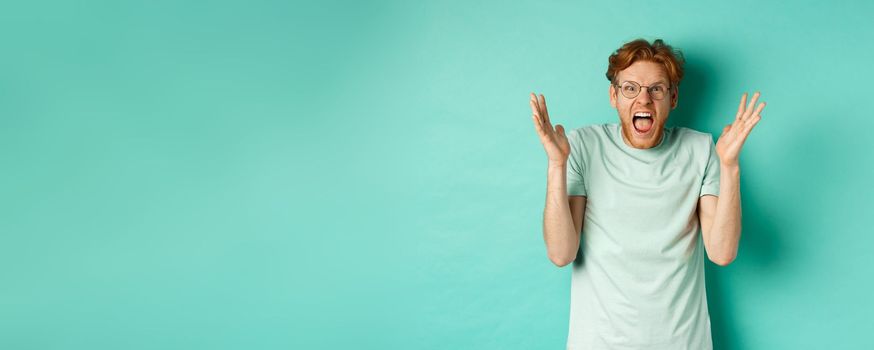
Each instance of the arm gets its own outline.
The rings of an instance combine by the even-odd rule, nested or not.
[[[548,257],[558,267],[566,266],[575,259],[579,248],[583,215],[586,203],[586,196],[567,196],[566,164],[550,165],[548,169],[547,188],[547,193],[543,219],[543,238],[546,245]]]
[[[739,186],[739,167],[720,166],[720,196],[705,195],[699,198],[699,216],[705,248],[709,259],[718,265],[725,266],[732,262],[737,254],[741,232],[741,204]]]
[[[719,265],[726,266],[736,258],[741,232],[741,203],[739,185],[740,170],[738,160],[740,151],[748,135],[761,118],[760,114],[765,106],[764,102],[756,106],[756,102],[760,94],[756,92],[747,106],[747,94],[743,94],[734,122],[726,126],[716,145],[716,150],[720,160],[720,197],[706,195],[699,198],[699,219],[701,223],[702,234],[707,254],[710,260]]]
[[[537,96],[532,93],[530,101],[535,127],[541,142],[546,150],[549,161],[547,180],[547,193],[543,219],[543,237],[546,245],[548,258],[556,265],[560,267],[567,265],[575,259],[579,246],[583,215],[585,208],[586,198],[581,196],[568,196],[566,179],[567,173],[567,161],[570,154],[570,147],[562,125],[552,126],[548,115],[544,95]]]

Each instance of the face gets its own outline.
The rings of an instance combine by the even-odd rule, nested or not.
[[[618,110],[624,140],[629,146],[643,149],[655,147],[661,140],[666,122],[670,111],[676,107],[678,98],[678,87],[670,85],[670,81],[663,66],[655,62],[643,61],[637,61],[627,68],[619,72],[615,80],[620,85],[626,81],[633,81],[643,86],[651,86],[662,83],[664,87],[670,87],[661,100],[654,99],[650,92],[645,88],[640,88],[637,96],[633,98],[628,98],[623,95],[620,89],[611,84],[609,92],[611,105]],[[645,118],[639,118],[638,123],[634,124],[634,116],[642,114],[650,113],[651,123]]]

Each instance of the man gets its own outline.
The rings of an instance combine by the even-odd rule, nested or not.
[[[715,145],[711,135],[681,127],[664,128],[670,112],[677,106],[684,61],[681,53],[658,39],[652,43],[639,39],[625,44],[610,56],[608,71],[610,104],[618,111],[620,123],[588,126],[566,132],[560,124],[552,127],[543,95],[530,94],[535,127],[548,156],[547,192],[543,224],[543,235],[549,258],[559,268],[573,262],[568,349],[712,349],[709,316],[705,294],[703,248],[711,261],[723,267],[736,258],[741,229],[741,214],[738,158],[742,146],[754,126],[759,122],[765,103],[756,104],[760,93],[755,93],[747,104],[747,94],[743,94],[734,121],[726,126]]]

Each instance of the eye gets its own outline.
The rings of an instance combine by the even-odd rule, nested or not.
[[[627,84],[623,86],[623,90],[628,92],[632,92],[637,91],[637,87],[633,85],[629,84]]]
[[[656,93],[660,93],[664,91],[665,89],[666,88],[662,85],[656,85],[652,87],[651,86],[650,91]]]

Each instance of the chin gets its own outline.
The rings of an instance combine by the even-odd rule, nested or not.
[[[636,130],[632,123],[622,123],[622,132],[630,146],[643,149],[655,147],[659,143],[662,132],[663,126],[659,123],[654,124],[651,129],[644,133],[642,133]]]

